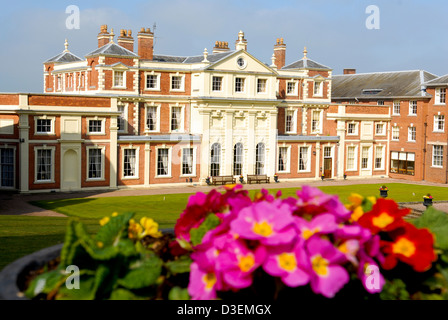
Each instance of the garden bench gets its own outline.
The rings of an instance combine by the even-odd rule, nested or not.
[[[218,176],[212,177],[212,183],[213,185],[222,184],[222,185],[229,184],[235,184],[236,182],[236,178],[232,177],[234,176],[228,175],[230,176]]]
[[[270,178],[265,175],[247,175],[247,183],[250,184],[253,182],[258,183],[262,183],[262,182],[266,183],[270,183]]]

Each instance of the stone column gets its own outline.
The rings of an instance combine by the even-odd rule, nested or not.
[[[249,113],[248,137],[248,147],[247,145],[248,155],[247,171],[246,173],[251,175],[255,174],[255,158],[256,150],[255,131],[256,111],[251,110]]]
[[[29,114],[20,114],[19,119],[19,137],[20,141],[19,150],[19,166],[20,170],[16,170],[20,175],[20,185],[19,189],[21,193],[29,193],[29,169],[30,165],[35,165],[29,163],[29,120],[28,122]]]
[[[316,142],[316,158],[315,175],[316,179],[320,179],[321,172],[320,170],[321,162],[320,155],[320,151],[321,147],[320,142]]]
[[[224,170],[223,175],[233,175],[233,170],[232,172],[233,164],[233,152],[234,148],[233,143],[233,117],[234,111],[232,110],[226,110],[225,125],[225,149],[226,149],[224,165]]]
[[[200,177],[200,182],[205,184],[205,180],[210,174],[209,165],[210,167],[210,110],[199,110],[199,114],[202,119],[202,130],[203,134],[202,139],[201,148]]]
[[[117,188],[118,168],[118,133],[117,116],[111,116],[110,137],[110,146],[109,144],[110,151],[110,188],[115,189]],[[118,98],[111,98],[111,111],[116,112],[118,111],[117,104],[118,106]]]
[[[267,169],[266,174],[272,178],[275,173],[276,173],[277,169],[277,161],[276,163],[277,155],[277,120],[277,116],[278,112],[276,110],[276,106],[273,106],[274,111],[270,111],[269,116],[270,123],[269,124],[269,146],[266,147],[270,150],[269,151],[267,159],[267,164],[268,168]]]

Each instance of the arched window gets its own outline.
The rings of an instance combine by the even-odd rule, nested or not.
[[[233,175],[240,175],[242,174],[243,154],[243,146],[241,143],[237,143],[234,147],[234,170]]]
[[[256,147],[256,167],[255,174],[260,175],[265,174],[265,147],[264,143],[258,143]]]
[[[211,171],[210,176],[212,177],[219,176],[220,174],[220,165],[221,151],[221,147],[219,143],[214,143],[211,148]]]

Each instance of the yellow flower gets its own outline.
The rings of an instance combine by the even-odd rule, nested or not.
[[[100,220],[100,225],[103,226],[107,224],[110,220],[110,218],[108,217],[104,217],[104,218]]]
[[[128,237],[131,239],[135,238],[139,238],[143,231],[143,229],[141,225],[137,223],[136,223],[134,219],[131,219],[129,222]]]
[[[114,212],[113,214],[112,212],[112,217],[114,217],[118,216],[118,212]]]
[[[361,206],[364,199],[364,197],[358,194],[354,193],[352,193],[348,198],[348,199],[354,207]]]
[[[144,230],[142,236],[142,237],[147,236],[151,236],[155,238],[158,238],[162,236],[162,233],[158,230],[159,226],[154,220],[150,218],[145,217],[140,220],[140,223]]]
[[[100,249],[104,247],[104,243],[102,242],[97,242],[98,249],[99,247]]]

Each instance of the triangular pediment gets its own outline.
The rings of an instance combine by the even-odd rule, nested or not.
[[[227,72],[232,71],[236,72],[259,73],[270,73],[275,76],[277,73],[275,70],[263,63],[259,60],[244,50],[239,50],[212,64],[205,69],[208,70],[225,71]]]
[[[129,67],[120,62],[118,62],[112,65],[111,66],[112,69],[118,71],[124,71],[129,70]]]

